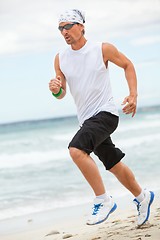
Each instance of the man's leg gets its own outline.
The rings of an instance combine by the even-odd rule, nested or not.
[[[142,190],[138,183],[137,182],[133,173],[124,163],[120,162],[118,162],[115,166],[110,169],[109,171],[114,174],[117,178],[122,184],[124,186],[136,197],[142,192]]]
[[[133,173],[132,172],[124,163],[120,162],[110,169],[110,170],[125,187],[136,197],[133,201],[136,204],[138,212],[138,225],[140,226],[144,224],[148,219],[150,214],[150,207],[154,199],[154,193],[151,191],[142,190],[135,178]]]
[[[105,188],[100,174],[98,168],[95,163],[93,159],[86,153],[76,148],[70,146],[69,151],[70,149],[70,154],[73,160],[81,171],[83,175],[92,188],[96,196],[94,200],[94,205],[92,209],[93,210],[87,221],[88,226],[89,225],[93,225],[98,224],[106,220],[112,212],[114,212],[117,206],[114,202],[112,198],[113,197],[108,196],[105,193]],[[104,196],[103,197],[103,198],[100,197]]]
[[[105,188],[99,171],[97,166],[92,158],[86,153],[76,148],[70,147],[69,149],[71,157],[82,173],[85,178],[92,188],[96,196],[97,196],[101,195],[105,193]]]

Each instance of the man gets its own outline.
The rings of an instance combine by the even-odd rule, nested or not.
[[[148,220],[150,212],[150,206],[153,202],[154,196],[153,192],[142,189],[137,182],[132,172],[121,160],[125,155],[120,149],[116,148],[112,141],[110,136],[117,127],[118,123],[118,112],[114,103],[109,79],[108,66],[109,61],[124,69],[125,76],[129,87],[129,95],[123,101],[124,106],[122,111],[126,114],[132,114],[132,118],[136,113],[137,95],[137,82],[135,70],[133,64],[126,56],[121,53],[112,45],[108,43],[95,43],[87,40],[84,35],[85,31],[84,28],[85,18],[83,13],[76,9],[72,9],[61,14],[59,18],[59,29],[69,47],[55,57],[55,67],[56,77],[50,81],[49,86],[51,92],[56,98],[61,99],[66,95],[66,82],[67,82],[76,105],[80,129],[73,138],[69,145],[70,154],[73,160],[89,183],[95,194],[93,211],[87,222],[88,226],[100,223],[107,219],[110,214],[117,208],[116,204],[113,199],[105,190],[104,184],[98,169],[93,159],[91,158],[90,153],[94,152],[102,162],[107,170],[114,174],[121,183],[134,195],[135,199],[133,200],[137,207],[138,213],[138,225],[142,225]]]

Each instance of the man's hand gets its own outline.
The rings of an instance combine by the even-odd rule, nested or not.
[[[133,96],[134,95],[130,95],[126,97],[123,102],[123,103],[121,104],[126,106],[122,109],[123,111],[123,113],[127,114],[131,114],[132,112],[132,116],[133,118],[136,112],[137,102],[137,95]]]
[[[50,91],[54,93],[55,94],[57,94],[59,92],[61,87],[62,87],[62,84],[60,76],[58,76],[55,78],[50,80],[49,85],[49,87]]]

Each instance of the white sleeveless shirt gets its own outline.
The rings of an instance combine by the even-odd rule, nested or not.
[[[65,50],[59,54],[59,58],[60,68],[65,77],[70,89],[70,91],[74,99],[77,109],[77,113],[80,126],[82,125],[85,120],[95,115],[101,111],[105,111],[109,112],[118,116],[118,111],[114,103],[111,88],[109,76],[109,71],[106,67],[103,60],[102,49],[102,43],[94,43],[87,41],[85,45],[79,50],[73,50],[70,46]]]

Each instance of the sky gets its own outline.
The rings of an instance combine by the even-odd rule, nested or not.
[[[67,94],[63,100],[58,100],[54,98],[49,90],[48,85],[50,79],[55,77],[53,65],[54,58],[57,53],[66,47],[66,43],[58,30],[58,17],[61,12],[67,9],[78,8],[84,11],[86,16],[85,31],[85,38],[94,41],[109,42],[116,46],[118,50],[126,55],[133,63],[136,70],[138,81],[138,107],[152,105],[156,105],[160,104],[160,0],[83,0],[79,1],[75,0],[12,0],[0,0],[0,123],[6,123],[18,121],[42,119],[74,115],[76,114],[76,109],[72,97],[67,88]],[[109,65],[112,90],[117,107],[121,110],[121,104],[123,100],[128,94],[128,89],[123,70],[110,63]]]

